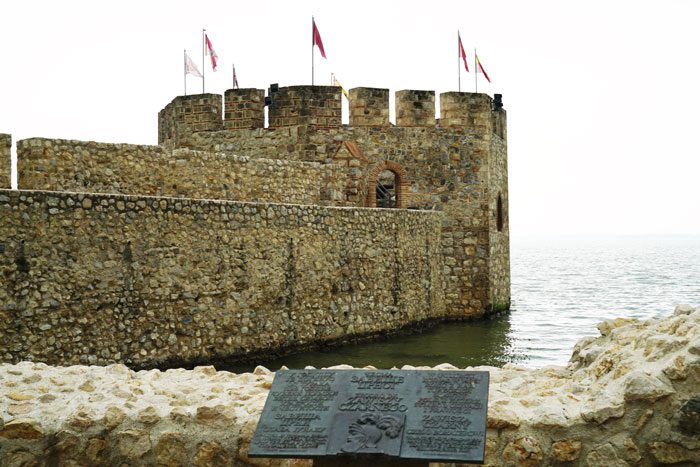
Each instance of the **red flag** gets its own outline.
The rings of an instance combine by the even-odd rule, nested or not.
[[[462,58],[464,65],[466,71],[469,72],[468,66],[467,63],[467,59],[465,50],[464,50],[460,35],[458,30],[458,35],[459,51],[460,55]]]
[[[477,72],[479,72],[483,73],[488,82],[490,83],[490,79],[488,75],[485,71],[478,57],[478,55],[475,55],[478,68]]]
[[[323,58],[326,58],[325,52],[321,37],[317,27],[313,18],[312,20],[312,47],[314,46],[313,45],[317,45]]]
[[[206,48],[205,53],[207,49],[208,51],[208,55],[212,56],[211,57],[211,61],[213,70],[216,71],[218,57],[216,53],[213,48],[212,44],[208,37],[209,36],[205,34],[205,40]]]

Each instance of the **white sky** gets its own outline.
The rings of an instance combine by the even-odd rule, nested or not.
[[[316,56],[316,84],[329,84],[332,71],[346,89],[363,86],[401,89],[433,89],[437,93],[457,90],[456,32],[459,27],[472,67],[475,46],[492,83],[479,76],[479,92],[502,93],[508,116],[511,234],[517,235],[537,233],[612,234],[700,233],[700,156],[696,140],[700,94],[700,2],[684,1],[406,1],[130,1],[22,1],[5,2],[0,23],[0,132],[11,133],[14,141],[32,136],[145,144],[157,144],[157,112],[183,90],[183,48],[202,69],[201,28],[206,28],[220,59],[219,72],[206,65],[207,92],[223,93],[231,84],[231,65],[235,63],[241,87],[267,88],[270,83],[285,85],[310,84],[310,17],[314,14],[329,60]],[[462,91],[474,91],[474,73],[462,74]],[[188,76],[188,94],[201,92],[201,79]]]

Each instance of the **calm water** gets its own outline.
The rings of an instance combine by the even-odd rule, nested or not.
[[[405,365],[434,365],[445,362],[461,367],[479,365],[501,365],[511,361],[535,367],[551,364],[566,364],[574,343],[583,336],[598,334],[595,325],[602,320],[616,317],[655,318],[670,314],[676,305],[682,303],[700,306],[700,236],[671,236],[645,237],[627,236],[618,237],[515,237],[511,242],[512,311],[509,316],[486,322],[443,324],[417,335],[397,337],[387,341],[350,345],[324,352],[310,352],[273,360],[255,362],[274,370],[285,364],[290,368],[302,368],[307,365],[322,367],[345,363],[355,366],[373,365],[381,369]],[[255,365],[232,365],[226,368],[236,371],[250,371]]]

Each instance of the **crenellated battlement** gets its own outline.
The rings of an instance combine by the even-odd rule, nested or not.
[[[336,86],[293,86],[280,88],[276,91],[271,89],[270,93],[269,116],[269,127],[276,128],[303,125],[308,125],[318,128],[332,128],[341,126],[342,122],[341,97],[341,89]]]
[[[5,188],[11,188],[11,146],[12,142],[11,135],[0,133],[0,189]]]
[[[361,87],[349,90],[349,120],[350,126],[390,127],[389,102],[389,89],[373,88],[368,88]]]
[[[263,111],[265,92],[263,90],[252,88],[245,88],[243,89],[230,89],[225,92],[224,97],[224,116],[223,127],[227,130],[264,128],[264,109]]]
[[[265,90],[252,88],[227,90],[223,97],[223,113],[221,95],[207,94],[177,97],[159,113],[159,144],[174,143],[177,147],[180,134],[225,130],[232,131],[265,128],[265,105],[268,109],[268,128],[273,129],[303,126],[319,129],[329,129],[342,127],[341,89],[335,86],[298,86],[280,87],[272,84],[265,97]],[[495,108],[493,99],[487,94],[450,92],[440,94],[440,119],[436,120],[435,92],[427,90],[400,90],[395,93],[396,128],[430,127],[459,128],[480,132],[493,132],[503,137],[505,113]],[[374,127],[383,128],[392,126],[389,119],[389,89],[360,87],[349,90],[349,127]]]

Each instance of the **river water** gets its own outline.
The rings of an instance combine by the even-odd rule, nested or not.
[[[536,237],[512,237],[511,244],[511,285],[512,305],[510,314],[490,321],[441,324],[419,334],[395,337],[384,341],[348,345],[328,351],[308,352],[246,365],[216,366],[235,371],[251,371],[258,363],[274,371],[284,364],[290,368],[304,368],[307,364],[320,368],[344,363],[358,367],[373,365],[378,368],[400,367],[405,364],[434,366],[445,361],[459,367],[482,365],[500,366],[510,362],[536,367],[552,364],[565,365],[575,342],[586,335],[599,335],[595,325],[603,320],[618,317],[649,319],[669,315],[676,305],[683,303],[700,306],[700,236]]]

